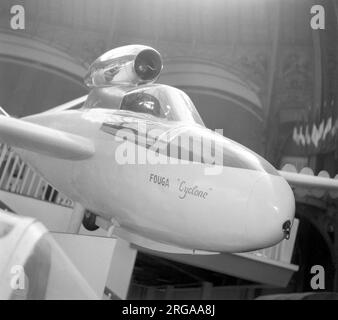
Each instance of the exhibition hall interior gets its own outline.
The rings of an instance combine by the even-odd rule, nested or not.
[[[11,260],[15,251],[19,262],[0,262],[0,299],[76,299],[97,297],[101,299],[154,300],[207,299],[226,300],[279,299],[338,299],[338,2],[334,0],[126,0],[17,0],[0,0],[0,246]],[[208,166],[206,157],[194,165],[191,157],[197,149],[188,149],[188,164],[176,166],[172,164],[136,164],[118,165],[113,156],[118,129],[127,127],[131,133],[138,132],[135,126],[143,121],[154,128],[163,128],[183,137],[185,133],[213,139],[215,130],[221,133],[215,139],[224,150],[221,167],[227,169],[220,175],[202,174],[202,166]],[[17,286],[4,284],[15,270],[24,271],[23,286],[18,279]],[[142,141],[139,135],[134,145],[141,149]],[[182,161],[184,148],[180,145],[178,158]],[[158,142],[164,135],[157,135],[153,141]],[[126,135],[118,141],[131,141]],[[175,136],[164,148],[174,144]],[[152,149],[146,142],[144,150]]]

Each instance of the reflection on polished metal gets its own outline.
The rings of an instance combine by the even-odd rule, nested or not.
[[[107,87],[120,84],[134,84],[136,85],[154,82],[162,70],[162,60],[160,54],[154,49],[150,47],[139,45],[131,45],[110,50],[102,55],[92,63],[85,77],[85,84],[89,87]]]

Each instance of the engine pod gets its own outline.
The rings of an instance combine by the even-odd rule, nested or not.
[[[163,66],[161,56],[158,51],[148,46],[136,45],[130,45],[110,50],[102,55],[93,62],[89,68],[84,80],[85,84],[90,88],[97,87],[107,87],[115,85],[136,85],[154,82],[160,74]]]

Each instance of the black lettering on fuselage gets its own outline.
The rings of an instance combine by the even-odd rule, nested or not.
[[[208,192],[202,190],[196,185],[190,187],[188,186],[187,185],[186,181],[182,181],[179,185],[179,190],[181,193],[179,196],[180,199],[184,199],[188,196],[186,195],[191,195],[199,198],[206,199]]]
[[[149,177],[149,182],[160,185],[164,187],[169,188],[169,178],[162,176],[161,176],[151,173]]]

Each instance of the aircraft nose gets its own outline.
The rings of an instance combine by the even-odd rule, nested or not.
[[[290,233],[295,211],[295,201],[293,193],[288,183],[279,175],[271,175],[267,174],[257,180],[257,181],[254,185],[248,202],[247,209],[249,215],[247,227],[247,231],[251,241],[255,243],[256,247],[267,247],[272,246],[285,238],[288,238]]]

